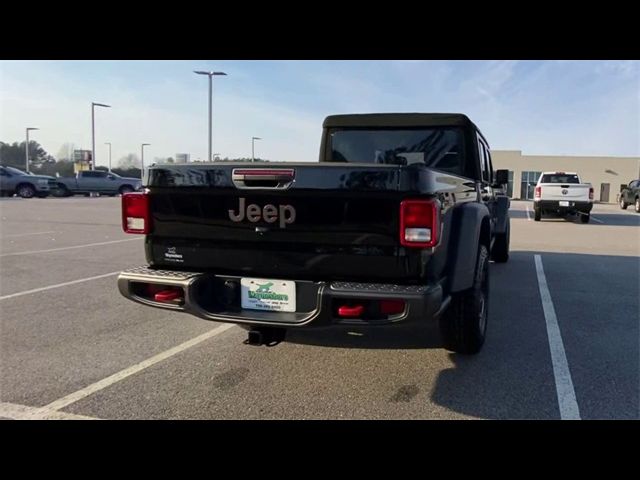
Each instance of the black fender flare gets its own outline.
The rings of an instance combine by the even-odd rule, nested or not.
[[[476,268],[479,243],[484,243],[489,251],[490,247],[491,232],[490,213],[486,205],[476,202],[470,202],[454,207],[452,222],[450,246],[447,271],[449,279],[449,292],[453,293],[465,290],[472,287]]]

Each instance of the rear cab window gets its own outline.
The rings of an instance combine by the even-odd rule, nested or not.
[[[456,175],[465,175],[464,141],[463,130],[460,128],[441,128],[360,129],[330,129],[329,134],[330,162],[387,164],[388,165],[405,165],[419,164]]]
[[[540,183],[546,183],[569,184],[576,184],[580,183],[578,175],[572,174],[543,174]]]

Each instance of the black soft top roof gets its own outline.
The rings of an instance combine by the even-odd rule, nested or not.
[[[369,114],[355,114],[333,115],[326,117],[323,123],[323,128],[342,127],[417,127],[440,126],[472,126],[478,129],[466,115],[458,113],[371,113]]]

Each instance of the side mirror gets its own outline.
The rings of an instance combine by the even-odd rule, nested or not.
[[[501,186],[507,184],[508,184],[508,175],[509,171],[505,169],[500,169],[495,171],[495,184]]]

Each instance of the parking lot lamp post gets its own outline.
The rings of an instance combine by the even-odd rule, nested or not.
[[[109,142],[104,142],[106,143],[104,144],[109,146],[109,173],[111,173],[111,143]]]
[[[92,153],[91,166],[91,170],[95,170],[95,165],[96,161],[95,154],[95,108],[96,106],[108,108],[112,107],[109,105],[92,102]]]
[[[29,173],[29,131],[35,130],[39,130],[39,128],[33,127],[27,127],[26,130],[26,145],[25,149],[26,161],[26,172]]]
[[[144,148],[145,146],[149,146],[151,144],[146,143],[142,143],[144,144],[141,144],[141,178],[143,177],[144,171]]]
[[[209,78],[209,129],[208,136],[209,134],[208,149],[208,161],[211,162],[212,160],[212,105],[213,83],[213,76],[227,76],[226,72],[200,71],[194,71],[194,73],[201,75],[207,75]]]
[[[255,160],[254,149],[255,140],[262,140],[262,138],[258,137],[252,137],[252,162],[256,161]]]

